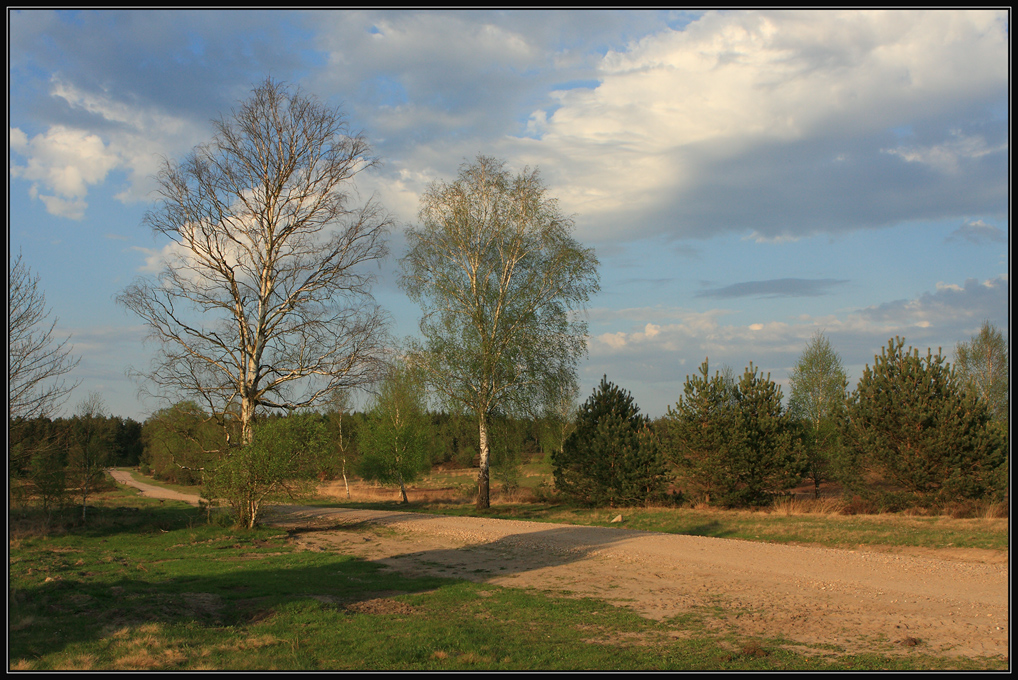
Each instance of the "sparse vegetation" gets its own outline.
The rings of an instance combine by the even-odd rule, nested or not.
[[[329,553],[298,551],[290,533],[269,527],[246,531],[204,524],[190,507],[141,499],[126,491],[104,495],[102,508],[86,528],[70,523],[57,532],[34,523],[30,511],[14,516],[10,532],[9,669],[15,671],[60,670],[455,670],[702,669],[707,670],[1004,669],[1007,659],[937,658],[915,650],[855,655],[836,648],[801,648],[779,638],[742,637],[712,623],[740,613],[709,606],[666,621],[651,621],[622,608],[587,599],[560,597],[445,578],[408,578],[359,559]]]

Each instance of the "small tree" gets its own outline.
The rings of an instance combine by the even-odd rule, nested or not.
[[[641,503],[664,495],[668,481],[657,439],[651,431],[648,418],[641,414],[630,393],[609,382],[604,375],[599,386],[578,411],[575,431],[566,439],[562,452],[553,456],[555,487],[564,495],[584,504],[616,506]]]
[[[736,451],[734,483],[729,492],[727,502],[733,505],[762,505],[771,501],[774,496],[794,487],[802,479],[805,463],[796,429],[782,407],[781,389],[769,376],[759,373],[751,362],[739,382],[736,399],[737,405],[734,427],[742,441]]]
[[[350,432],[352,426],[352,422],[348,415],[351,409],[351,401],[350,392],[343,390],[337,390],[330,398],[328,415],[330,428],[336,448],[336,453],[339,460],[341,474],[344,481],[347,499],[351,497],[347,472],[348,468],[348,463],[353,462]]]
[[[728,506],[758,505],[768,502],[773,496],[794,486],[802,476],[803,464],[793,426],[781,406],[781,390],[768,376],[762,375],[750,364],[736,386],[729,377],[717,372],[710,378],[709,363],[705,359],[698,376],[687,376],[683,396],[674,409],[669,407],[665,419],[668,443],[674,460],[686,484],[693,488],[706,503]]]
[[[873,367],[867,366],[849,402],[847,430],[848,440],[864,472],[875,473],[892,486],[915,495],[921,501],[949,498],[979,498],[998,489],[999,469],[1006,460],[1006,448],[998,429],[990,427],[990,413],[985,402],[964,386],[941,354],[933,355],[930,349],[924,358],[913,348],[904,349],[904,339],[895,337],[875,359]]]
[[[970,386],[987,404],[993,418],[999,423],[1007,424],[1009,401],[1008,373],[1009,355],[1007,342],[1000,331],[988,321],[985,320],[978,334],[967,343],[958,343],[955,353],[956,359],[955,368],[962,383]]]
[[[232,508],[237,524],[250,529],[257,524],[263,503],[287,498],[294,500],[307,496],[315,490],[320,470],[328,464],[331,448],[325,423],[319,415],[312,413],[303,413],[268,418],[256,425],[252,443],[233,450],[207,478],[208,487],[205,493],[208,497],[225,499]]]
[[[673,460],[687,485],[708,504],[715,502],[726,495],[732,481],[735,452],[740,443],[737,431],[733,427],[736,416],[736,400],[737,390],[735,384],[716,371],[712,378],[709,374],[709,359],[700,365],[699,375],[687,375],[684,387],[684,395],[674,408],[668,406],[665,418],[667,442]]]
[[[157,479],[180,484],[203,484],[207,472],[215,467],[215,462],[221,453],[227,449],[227,443],[222,430],[198,404],[190,401],[184,401],[156,412],[148,418],[142,427],[142,462]]]
[[[77,482],[82,501],[82,520],[87,521],[87,499],[100,485],[108,467],[113,461],[113,430],[105,412],[106,408],[101,394],[93,392],[79,404],[75,418],[70,423],[68,454],[69,468]]]
[[[408,503],[406,484],[415,481],[420,474],[430,466],[430,448],[431,442],[430,421],[425,410],[425,396],[420,375],[411,367],[400,362],[390,366],[370,409],[361,446],[363,452],[358,466],[362,477],[386,484],[399,484],[403,503]]]
[[[539,423],[539,430],[538,434],[541,448],[549,463],[554,455],[561,452],[565,441],[574,428],[577,408],[576,402],[580,389],[574,380],[563,384],[549,396]]]
[[[803,425],[803,441],[807,474],[813,480],[815,497],[819,497],[819,485],[830,478],[841,443],[840,422],[843,417],[848,396],[848,379],[840,357],[823,334],[818,331],[807,344],[790,375],[791,391],[788,410],[790,417]]]

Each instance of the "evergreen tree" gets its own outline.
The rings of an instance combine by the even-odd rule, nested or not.
[[[782,409],[780,388],[767,376],[759,375],[751,363],[737,385],[719,371],[709,376],[709,362],[705,360],[697,376],[687,376],[683,397],[674,408],[669,408],[664,420],[669,449],[686,485],[708,504],[727,506],[757,505],[769,501],[773,495],[791,488],[801,479],[803,464],[793,425]]]
[[[577,415],[575,431],[566,439],[561,453],[553,456],[555,484],[561,493],[581,503],[613,507],[644,502],[663,495],[668,481],[664,464],[656,437],[650,430],[648,417],[642,415],[630,394],[608,381],[605,376],[591,397],[581,406]]]
[[[904,349],[904,339],[895,337],[875,360],[873,367],[867,366],[849,403],[847,431],[849,441],[863,473],[876,473],[887,483],[926,500],[953,498],[979,498],[989,493],[1003,493],[1007,486],[1001,471],[1006,459],[1006,447],[998,428],[990,427],[990,413],[985,402],[964,386],[941,354],[933,355],[930,349],[924,358],[912,347]]]
[[[774,495],[784,492],[798,484],[805,470],[804,458],[801,454],[801,446],[795,427],[781,405],[781,388],[767,375],[758,372],[751,362],[739,382],[736,399],[736,412],[735,427],[740,445],[734,449],[736,463],[731,488],[727,496],[728,505],[761,505],[771,501]]]
[[[712,378],[709,374],[709,359],[700,366],[699,375],[687,375],[683,396],[674,408],[668,407],[665,418],[668,447],[673,460],[679,469],[686,487],[709,504],[725,494],[732,476],[731,466],[738,439],[732,426],[735,420],[736,388],[717,370]]]

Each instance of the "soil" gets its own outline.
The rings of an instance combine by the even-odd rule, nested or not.
[[[873,652],[1009,659],[1009,556],[996,551],[863,548],[852,550],[774,544],[606,528],[382,511],[281,506],[273,508],[266,521],[291,530],[302,548],[355,555],[409,575],[439,575],[607,601],[657,620],[692,614],[709,629],[783,641],[783,646],[812,654]],[[173,493],[114,475],[120,482],[143,488],[143,494],[160,496]]]

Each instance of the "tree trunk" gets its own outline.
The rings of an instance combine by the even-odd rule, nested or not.
[[[480,468],[478,478],[478,495],[476,503],[476,509],[486,509],[490,507],[489,479],[490,453],[487,432],[486,414],[481,414],[479,418],[480,461]]]
[[[241,408],[241,445],[246,446],[251,444],[253,440],[253,420],[255,408],[254,398],[242,397]]]
[[[342,469],[342,473],[346,490],[347,499],[349,500],[351,496],[350,493],[350,489],[345,469],[346,465],[345,456],[342,460],[343,462]]]

